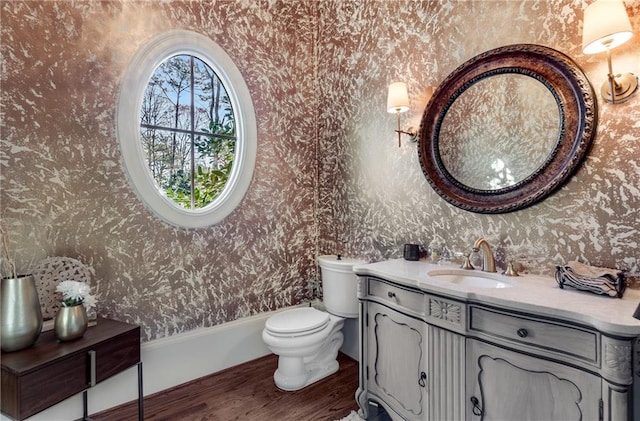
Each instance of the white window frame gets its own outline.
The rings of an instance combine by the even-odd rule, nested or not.
[[[116,117],[117,135],[121,150],[124,166],[134,190],[146,207],[163,220],[175,226],[187,228],[201,228],[213,225],[223,220],[239,205],[247,191],[252,179],[257,150],[257,133],[255,113],[248,88],[240,72],[231,59],[220,46],[207,37],[195,32],[184,30],[172,30],[156,36],[139,49],[128,66],[124,76],[118,100]],[[234,160],[229,178],[222,192],[212,203],[201,209],[190,210],[181,207],[161,192],[149,171],[142,145],[140,130],[141,103],[149,80],[158,66],[167,59],[177,55],[191,55],[200,59],[213,69],[224,85],[234,111],[237,137]]]

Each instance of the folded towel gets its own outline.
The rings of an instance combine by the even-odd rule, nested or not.
[[[626,285],[624,278],[624,272],[613,269],[590,266],[575,261],[563,266],[557,266],[555,276],[560,288],[562,288],[566,285],[582,290],[589,291],[598,294],[614,297],[622,298]]]
[[[592,278],[596,278],[608,275],[612,276],[614,279],[618,277],[621,271],[614,269],[597,267],[595,266],[590,266],[580,262],[575,261],[567,262],[567,266],[571,268],[579,275],[588,277]]]

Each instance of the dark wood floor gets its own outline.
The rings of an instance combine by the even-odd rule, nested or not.
[[[355,399],[355,393],[358,386],[358,362],[340,353],[338,359],[340,367],[337,373],[301,390],[293,392],[284,392],[276,387],[273,380],[273,373],[277,366],[277,356],[270,355],[158,393],[144,398],[144,419],[158,421],[188,420],[193,421],[230,421],[234,420],[249,421],[255,420],[266,421],[332,421],[342,418],[358,408]],[[90,416],[95,421],[128,421],[137,419],[137,402],[133,402]]]

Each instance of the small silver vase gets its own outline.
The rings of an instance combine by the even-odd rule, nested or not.
[[[88,319],[84,305],[80,304],[72,307],[60,307],[54,321],[54,328],[56,337],[61,341],[71,341],[82,337],[88,326]]]
[[[0,310],[1,318],[1,349],[5,352],[12,352],[27,348],[34,344],[40,335],[42,327],[42,314],[34,279],[32,275],[19,275],[13,278],[2,278],[1,283],[1,306]]]

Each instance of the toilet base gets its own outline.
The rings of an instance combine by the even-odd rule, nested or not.
[[[279,369],[274,372],[274,382],[279,389],[286,391],[294,391],[299,390],[316,382],[337,372],[339,368],[339,364],[335,359],[326,367],[309,370],[306,370],[305,376],[292,377],[283,375]]]
[[[342,345],[344,338],[342,331],[340,329],[342,326],[342,320],[337,327],[330,335],[322,347],[315,355],[306,358],[280,355],[278,362],[278,368],[274,373],[274,381],[277,387],[285,391],[293,391],[301,389],[337,372],[339,368],[339,364],[337,361],[337,355],[338,351]]]

